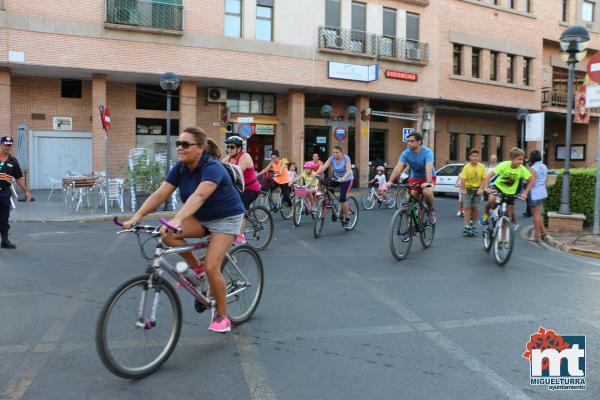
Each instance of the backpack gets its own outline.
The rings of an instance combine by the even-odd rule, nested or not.
[[[232,183],[234,187],[239,193],[243,193],[245,189],[244,177],[241,168],[237,165],[225,162],[221,162],[225,169],[228,173],[231,179]]]

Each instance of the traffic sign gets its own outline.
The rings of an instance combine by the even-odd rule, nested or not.
[[[600,83],[600,52],[597,52],[592,56],[588,62],[587,69],[588,76],[595,82]]]
[[[586,108],[595,108],[600,107],[600,85],[590,85],[586,86]]]
[[[405,142],[405,144],[408,140],[408,135],[409,135],[414,132],[414,128],[403,128],[403,142]]]
[[[238,133],[241,137],[245,139],[249,139],[254,133],[254,128],[252,124],[246,123],[242,123],[244,124],[239,124],[238,129]]]
[[[344,140],[347,136],[348,132],[347,128],[342,126],[337,126],[339,127],[336,127],[334,132],[334,136],[340,141]]]

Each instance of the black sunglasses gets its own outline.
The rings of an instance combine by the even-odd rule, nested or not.
[[[238,146],[232,145],[227,145],[227,147],[226,145],[227,149],[234,149]]]
[[[178,147],[180,146],[184,149],[188,149],[190,146],[194,145],[198,145],[201,143],[191,143],[187,141],[182,141],[178,140],[174,142],[177,148]]]

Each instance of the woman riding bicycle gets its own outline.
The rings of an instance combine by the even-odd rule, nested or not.
[[[353,176],[350,157],[342,153],[342,147],[339,145],[334,146],[333,155],[316,171],[315,175],[320,175],[331,166],[333,167],[333,175],[332,182],[339,183],[340,189],[340,201],[343,215],[342,226],[347,228],[349,217],[349,208],[347,200],[351,186],[352,188]]]
[[[203,268],[206,272],[211,290],[215,296],[217,312],[208,329],[215,332],[225,333],[231,330],[231,323],[227,315],[226,291],[225,282],[220,270],[223,260],[235,237],[239,234],[244,216],[244,206],[239,194],[234,187],[229,174],[219,160],[221,153],[215,142],[202,130],[196,127],[188,127],[180,134],[176,144],[179,160],[170,170],[161,186],[149,197],[131,219],[124,223],[124,228],[129,229],[140,222],[143,217],[156,209],[169,198],[178,187],[184,205],[168,223],[182,229],[183,233],[173,233],[162,226],[161,233],[164,243],[170,246],[182,246],[188,244],[183,238],[200,238],[211,235],[203,267],[192,252],[181,253],[182,257],[195,272],[200,273]]]
[[[289,174],[286,163],[280,158],[280,154],[278,150],[274,150],[272,153],[272,158],[268,165],[264,169],[257,174],[262,175],[266,172],[272,170],[274,175],[273,179],[275,182],[277,187],[281,188],[281,192],[283,199],[290,209],[292,206],[290,195],[290,184],[291,180]]]

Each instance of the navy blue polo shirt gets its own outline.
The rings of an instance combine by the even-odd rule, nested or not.
[[[179,161],[174,165],[166,176],[165,181],[179,188],[180,196],[184,204],[197,188],[201,182],[206,181],[214,182],[218,187],[199,209],[193,214],[199,221],[209,221],[228,217],[243,214],[245,210],[240,194],[235,188],[229,175],[225,168],[220,161],[204,153],[199,161],[198,166],[192,171],[183,163]]]

